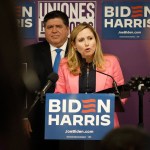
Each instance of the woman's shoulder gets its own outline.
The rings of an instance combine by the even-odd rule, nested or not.
[[[60,62],[60,66],[62,66],[67,65],[68,61],[69,60],[65,57],[66,58],[62,58]]]
[[[65,63],[68,62],[68,59],[65,57],[61,59],[61,63]]]
[[[116,55],[110,54],[104,54],[104,59],[107,61],[119,61],[119,59]]]

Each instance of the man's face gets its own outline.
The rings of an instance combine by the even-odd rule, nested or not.
[[[66,26],[63,22],[61,18],[53,18],[55,19],[50,19],[46,22],[45,27],[45,37],[48,42],[52,45],[56,47],[60,47],[64,44],[68,37],[69,31],[69,27]]]

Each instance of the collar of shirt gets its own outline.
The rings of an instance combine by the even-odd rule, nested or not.
[[[50,45],[50,49],[51,55],[52,63],[54,66],[54,62],[56,55],[56,51],[54,50],[58,48],[53,46],[54,45],[48,44]],[[62,59],[65,55],[66,47],[67,47],[68,39],[67,39],[65,43],[59,48],[62,49],[62,50],[60,54]]]

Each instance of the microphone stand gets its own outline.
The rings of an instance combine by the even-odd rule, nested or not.
[[[117,87],[117,84],[114,80],[113,78],[113,86],[115,89],[115,95],[116,93],[119,97],[120,93]]]
[[[143,128],[144,127],[143,118],[143,103],[144,89],[144,84],[139,84],[138,89],[139,103],[139,118],[138,127],[142,127]]]
[[[42,104],[44,101],[44,96],[42,92],[37,92],[37,94],[33,103],[30,108],[28,112],[28,116],[37,103],[39,100]]]
[[[39,101],[42,103],[44,103],[44,99],[46,92],[50,87],[51,85],[52,87],[53,83],[55,83],[58,79],[58,74],[54,72],[50,73],[50,75],[48,76],[48,80],[46,84],[42,90],[43,91],[37,92],[37,93],[36,97],[28,112],[28,115],[37,103]]]
[[[143,118],[143,102],[144,92],[146,91],[150,91],[150,77],[142,77],[138,76],[140,77],[132,77],[128,84],[129,84],[130,88],[134,91],[137,91],[138,93],[139,100],[139,104],[138,109],[139,107],[138,118],[139,116],[138,120],[139,118],[138,123],[138,127],[142,127],[140,128],[144,127]]]

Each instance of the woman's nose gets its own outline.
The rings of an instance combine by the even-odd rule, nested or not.
[[[85,40],[85,44],[86,46],[89,45],[89,41],[87,40]]]

